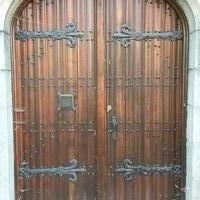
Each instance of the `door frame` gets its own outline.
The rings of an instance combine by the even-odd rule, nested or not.
[[[187,200],[195,198],[200,198],[200,194],[197,187],[200,185],[200,176],[197,172],[200,166],[200,133],[199,129],[200,111],[200,103],[198,98],[200,94],[198,90],[198,86],[200,83],[200,76],[199,69],[200,55],[199,57],[200,47],[198,37],[200,37],[200,20],[199,22],[200,14],[197,9],[200,9],[200,5],[197,0],[178,0],[178,5],[175,6],[187,20],[188,26],[188,34],[189,42],[186,54],[188,66],[188,85],[187,112],[187,157],[186,155],[187,163],[187,184],[186,188],[187,196]],[[12,56],[12,51],[9,51],[11,44],[10,34],[16,11],[22,4],[24,0],[0,0],[1,4],[0,9],[2,16],[0,20],[0,52],[3,59],[0,60],[0,81],[2,92],[0,103],[0,116],[5,116],[1,119],[1,123],[0,156],[0,171],[4,172],[0,179],[0,185],[4,185],[0,189],[0,195],[6,200],[15,200],[14,187],[14,147],[13,149],[14,142],[13,137],[12,94],[11,66]],[[97,0],[97,4],[101,9],[104,5],[101,0]],[[103,33],[99,32],[101,38],[97,42],[101,43]],[[105,60],[98,61],[98,65],[99,67]],[[99,12],[99,17],[102,17]],[[102,54],[103,56],[103,52],[98,52]],[[100,180],[101,184],[104,182]],[[100,91],[98,95],[101,95]]]

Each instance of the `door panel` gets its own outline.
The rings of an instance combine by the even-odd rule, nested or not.
[[[132,200],[185,199],[184,191],[185,183],[185,129],[186,69],[185,65],[186,32],[183,18],[175,7],[163,0],[140,1],[136,0],[45,0],[41,1],[28,1],[21,6],[15,15],[13,30],[13,98],[14,112],[16,199],[29,200]]]
[[[116,173],[116,167],[123,165],[125,158],[133,161],[132,166],[158,166],[182,165],[184,168],[184,140],[181,139],[185,137],[183,122],[184,124],[184,87],[182,78],[184,77],[183,58],[183,44],[184,38],[179,38],[174,40],[160,36],[153,39],[143,38],[138,37],[134,40],[128,41],[129,45],[127,46],[123,44],[123,40],[119,41],[113,36],[115,33],[120,34],[128,32],[153,33],[163,33],[177,31],[183,32],[182,23],[176,12],[169,4],[164,1],[133,1],[111,0],[106,2],[106,31],[107,35],[106,56],[107,61],[106,84],[107,104],[113,109],[107,113],[107,119],[108,127],[111,123],[112,115],[116,116],[118,123],[116,140],[113,140],[109,133],[110,129],[108,128],[108,166],[110,167],[108,193],[108,199],[184,199],[184,194],[180,190],[184,185],[184,177],[180,175],[168,175],[168,173],[154,173],[150,171],[146,174],[142,174],[136,173],[133,179],[126,182],[122,175]],[[122,25],[129,27],[123,32]]]
[[[32,32],[74,29],[73,25],[66,27],[69,23],[74,23],[78,31],[84,32],[85,36],[76,40],[73,49],[69,40],[66,39],[38,38],[15,40],[14,48],[15,54],[13,75],[14,79],[14,102],[15,134],[16,194],[17,198],[26,199],[44,200],[67,199],[95,199],[95,185],[94,180],[96,143],[95,145],[96,127],[96,97],[95,93],[96,89],[95,59],[94,44],[94,0],[74,1],[75,0],[59,1],[34,1],[27,4],[18,15],[19,17],[16,21],[15,32],[22,30]],[[40,169],[45,168],[68,167],[72,159],[76,159],[79,167],[84,167],[87,171],[82,173],[76,172],[79,177],[78,181],[74,182],[70,181],[68,176],[50,176],[53,174],[42,174],[28,178],[20,176],[19,169],[24,167]],[[69,93],[74,99],[74,108],[65,108],[61,101],[61,97]]]

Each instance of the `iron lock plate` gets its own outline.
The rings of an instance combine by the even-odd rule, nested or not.
[[[58,110],[66,109],[67,110],[75,110],[74,95],[72,94],[58,94],[59,96],[59,105]]]

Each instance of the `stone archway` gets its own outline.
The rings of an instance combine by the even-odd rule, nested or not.
[[[184,12],[187,18],[189,26],[189,56],[188,89],[188,100],[187,109],[188,113],[187,118],[187,187],[186,185],[187,200],[194,200],[200,199],[200,194],[199,190],[200,184],[200,176],[199,172],[200,164],[200,131],[199,127],[200,115],[200,89],[199,91],[200,80],[200,16],[199,11],[200,5],[197,0],[177,0],[178,3]],[[14,167],[13,138],[12,102],[11,83],[11,58],[9,48],[10,50],[10,29],[14,13],[18,6],[21,4],[22,0],[1,0],[0,13],[1,11],[0,28],[0,53],[1,57],[0,64],[0,78],[1,92],[0,107],[1,125],[0,136],[1,134],[0,143],[0,169],[1,173],[0,184],[0,194],[3,199],[8,200],[14,200]]]

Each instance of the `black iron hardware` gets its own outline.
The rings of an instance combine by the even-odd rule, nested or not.
[[[72,159],[71,161],[70,159],[70,165],[65,167],[61,167],[43,168],[28,168],[30,167],[26,164],[23,164],[23,167],[20,167],[19,170],[20,176],[29,178],[29,177],[38,175],[47,174],[51,175],[68,176],[69,178],[69,180],[73,182],[78,181],[78,177],[77,173],[80,174],[84,173],[86,172],[86,168],[84,166],[80,167],[78,164],[78,162],[76,159]]]
[[[123,165],[119,166],[116,167],[115,172],[119,173],[120,174],[124,176],[125,181],[128,181],[132,179],[135,175],[142,174],[146,175],[153,174],[167,174],[172,175],[177,174],[181,174],[181,169],[180,165],[172,165],[174,164],[161,166],[159,165],[155,165],[151,166],[147,165],[134,165],[132,161],[128,159],[125,159],[123,163]]]
[[[69,47],[74,48],[77,42],[78,37],[79,38],[81,38],[85,35],[84,32],[82,32],[78,31],[76,25],[72,23],[69,23],[66,27],[66,29],[64,30],[54,30],[45,32],[43,31],[32,32],[28,31],[17,31],[15,34],[16,41],[17,40],[23,40],[41,38],[50,38],[54,40],[59,40],[63,39],[67,40],[67,45],[68,43]]]
[[[64,109],[71,110],[75,110],[74,97],[74,95],[70,94],[58,94],[59,96],[59,105],[58,110]]]
[[[121,43],[123,47],[127,47],[130,45],[130,41],[133,40],[139,41],[145,39],[168,39],[173,41],[174,40],[178,40],[183,38],[183,33],[179,31],[167,32],[133,32],[131,28],[131,27],[126,24],[125,24],[121,26],[121,30],[113,35],[113,38],[119,40]]]
[[[108,133],[110,136],[112,140],[116,140],[117,138],[117,128],[118,124],[117,117],[114,115],[112,115],[111,120],[109,123],[109,128]]]

